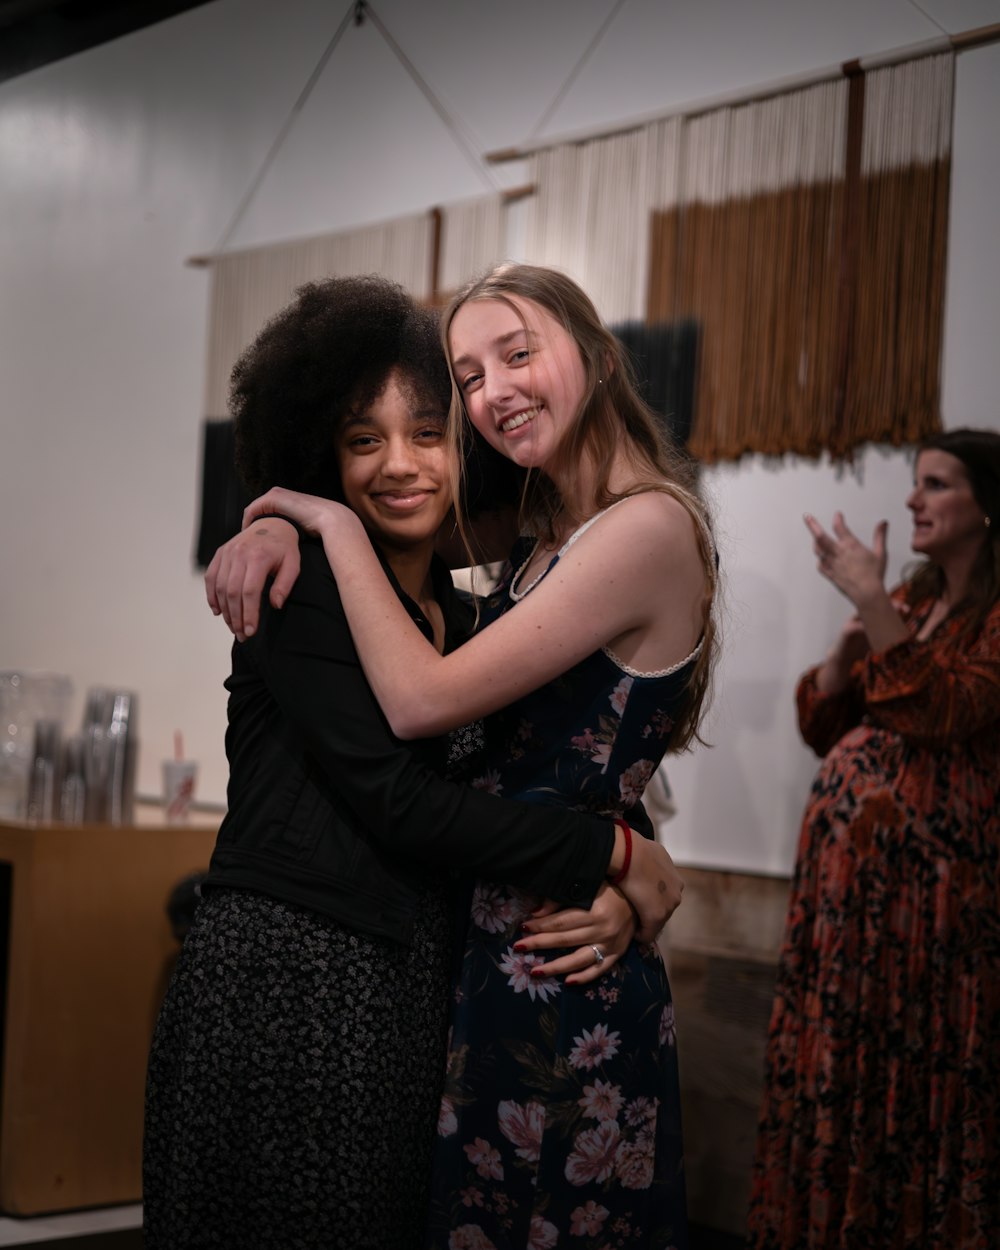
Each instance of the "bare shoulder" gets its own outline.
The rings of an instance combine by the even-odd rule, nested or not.
[[[639,523],[694,534],[696,523],[689,508],[674,494],[665,489],[650,489],[632,496],[623,502],[620,508],[615,510],[635,517]]]
[[[621,559],[653,560],[659,568],[690,564],[694,567],[701,565],[698,523],[684,503],[673,495],[661,490],[648,490],[625,499],[607,511],[584,537],[591,538],[594,543],[613,547]]]

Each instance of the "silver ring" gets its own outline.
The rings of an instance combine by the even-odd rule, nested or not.
[[[604,962],[605,956],[600,947],[596,945],[592,945],[591,948],[594,952],[595,956],[595,963],[599,965]]]

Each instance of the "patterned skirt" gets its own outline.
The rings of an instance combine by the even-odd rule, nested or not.
[[[563,1246],[589,1250],[687,1250],[688,1242],[674,1012],[665,970],[657,948],[631,945],[623,960],[596,983],[569,987],[558,977],[532,977],[531,970],[555,955],[518,954],[513,948],[523,920],[536,901],[508,888],[480,883],[474,893],[462,967],[456,983],[448,1061],[435,1154],[429,1250],[549,1250]]]
[[[452,917],[442,888],[422,897],[412,946],[408,948],[350,931],[327,918],[250,892],[222,890],[207,892],[183,948],[157,1023],[149,1064],[144,1151],[144,1220],[146,1250],[195,1250],[202,1247],[262,1250],[408,1250],[422,1246],[443,1061]]]
[[[749,1222],[752,1250],[996,1250],[1000,1242],[1000,854],[994,779],[969,771],[963,751],[932,753],[905,746],[892,735],[863,727],[849,734],[825,761],[813,787],[803,826],[769,1037]]]

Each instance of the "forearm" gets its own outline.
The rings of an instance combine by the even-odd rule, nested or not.
[[[922,642],[912,639],[868,658],[864,675],[867,712],[873,722],[921,745],[943,748],[967,741],[977,734],[995,732],[1000,715],[1000,606],[995,608],[978,639],[969,647],[948,646],[947,638]]]
[[[820,667],[803,673],[796,688],[796,707],[799,730],[804,741],[818,756],[823,757],[845,733],[859,723],[864,711],[863,691],[853,672],[844,688],[825,692],[819,686]]]
[[[620,825],[616,827],[616,840],[609,864],[608,874],[611,881],[624,895],[635,911],[638,923],[637,936],[641,942],[651,943],[680,904],[684,883],[665,847],[656,842],[625,830]]]
[[[823,695],[830,696],[842,693],[850,686],[852,664],[836,655],[831,654],[815,669],[814,676],[817,692]]]
[[[335,806],[343,805],[344,819],[358,822],[368,838],[388,853],[517,885],[563,902],[587,906],[605,878],[615,838],[612,820],[567,810],[511,801],[443,780],[411,750],[392,738],[362,674],[333,581],[316,546],[303,550],[304,572],[284,612],[275,612],[265,605],[262,629],[248,647],[284,719],[272,732],[290,733],[326,778]]]
[[[327,532],[321,530],[366,674],[394,730],[402,739],[435,735],[507,707],[564,674],[605,645],[633,630],[647,637],[669,606],[661,640],[665,655],[686,656],[697,640],[704,589],[704,574],[685,512],[680,544],[664,543],[662,531],[676,533],[658,514],[651,519],[640,510],[646,496],[629,501],[634,507],[617,529],[610,523],[587,534],[572,557],[555,562],[541,581],[511,611],[501,612],[464,645],[442,657],[412,631],[412,625],[384,585],[376,587],[370,574],[372,557],[358,541],[358,522]],[[676,587],[676,594],[668,594],[662,587]],[[660,587],[651,599],[650,584]]]
[[[867,636],[871,650],[875,652],[881,652],[909,638],[910,633],[887,591],[880,585],[867,592],[855,605]]]
[[[816,691],[822,696],[834,696],[842,693],[857,685],[854,665],[868,653],[869,645],[861,619],[855,614],[842,627],[835,642],[822,663],[813,671]]]
[[[388,580],[358,519],[349,514],[336,514],[321,531],[324,550],[338,587],[364,673],[394,733],[406,739],[430,734],[421,719],[430,705],[437,706],[438,673],[446,661],[417,629]],[[434,729],[455,728],[470,719],[457,709],[451,722]]]

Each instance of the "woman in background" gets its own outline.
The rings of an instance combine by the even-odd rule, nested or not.
[[[367,674],[391,725],[403,738],[441,732],[485,716],[485,748],[466,762],[473,785],[557,809],[574,808],[618,816],[638,797],[666,751],[684,749],[696,737],[714,659],[715,556],[703,505],[692,489],[690,469],[664,443],[655,419],[636,394],[622,350],[579,287],[556,271],[508,264],[472,284],[454,300],[443,320],[454,385],[453,438],[461,440],[466,418],[485,441],[526,471],[522,520],[527,537],[517,545],[498,589],[485,601],[476,637],[446,658],[427,646],[383,591],[350,512],[277,489],[248,509],[248,517],[278,511],[322,536]],[[435,1162],[430,1246],[537,1250],[581,1238],[618,1247],[687,1247],[673,1008],[661,959],[654,947],[633,945],[600,987],[561,984],[523,943],[534,927],[528,900],[512,887],[482,881],[473,896],[463,965],[456,985],[447,1075]],[[241,569],[223,577],[213,597],[232,616],[241,611],[246,591]]]
[[[804,817],[771,1025],[749,1221],[752,1250],[990,1250],[1000,1242],[1000,597],[1000,434],[959,428],[928,439],[918,454],[908,506],[913,516],[912,550],[926,558],[892,594],[885,590],[885,523],[868,549],[836,514],[832,535],[807,516],[821,571],[855,607],[825,661],[802,676],[798,691],[799,724],[805,740],[823,759]]]

